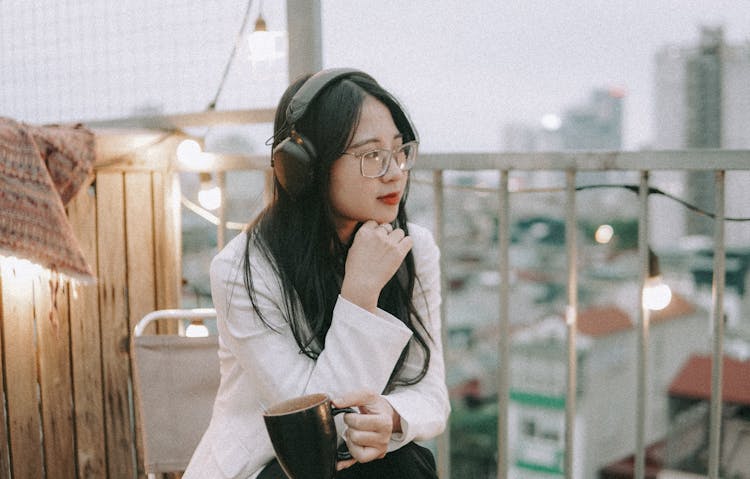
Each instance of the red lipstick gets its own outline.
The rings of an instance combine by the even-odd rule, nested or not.
[[[400,199],[400,193],[396,192],[397,193],[393,193],[386,195],[378,197],[378,200],[389,205],[395,205],[399,203]]]

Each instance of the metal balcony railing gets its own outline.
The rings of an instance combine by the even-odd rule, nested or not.
[[[509,264],[511,203],[510,173],[551,171],[564,174],[565,243],[567,270],[566,346],[567,360],[565,407],[565,446],[564,469],[566,478],[573,478],[574,436],[576,405],[577,370],[578,260],[576,181],[579,174],[589,172],[634,172],[639,178],[637,186],[639,281],[642,290],[648,277],[649,259],[649,203],[650,175],[655,171],[710,172],[714,174],[714,252],[711,314],[713,333],[708,477],[715,479],[719,477],[722,402],[720,397],[724,348],[724,300],[726,263],[725,218],[725,176],[728,171],[750,171],[750,150],[687,150],[683,151],[508,153],[468,153],[420,154],[417,170],[432,171],[435,208],[435,237],[441,249],[445,247],[446,237],[445,172],[492,170],[499,172],[499,187],[490,189],[498,194],[499,206],[497,213],[499,228],[498,249],[499,299],[497,319],[499,327],[498,362],[498,423],[497,478],[507,478],[509,469],[508,428],[510,341],[511,326],[508,308],[512,300],[509,291],[511,269]],[[635,478],[645,478],[646,421],[646,389],[648,373],[649,313],[640,303],[634,306],[639,312],[637,320],[638,353],[637,358],[636,425]],[[227,171],[267,168],[268,160],[264,157],[241,157],[217,158],[202,165],[201,171],[219,172],[220,185]],[[440,477],[448,478],[450,474],[450,443],[447,431],[438,441],[438,458]],[[226,218],[221,218],[219,238],[223,238]],[[181,171],[190,171],[190,167],[184,166]],[[750,212],[750,205],[741,210]],[[448,337],[443,330],[443,341]]]

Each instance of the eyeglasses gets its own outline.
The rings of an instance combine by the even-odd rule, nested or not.
[[[347,152],[342,153],[342,155],[350,155],[360,160],[360,171],[362,176],[370,178],[378,178],[384,176],[389,168],[393,158],[401,171],[409,171],[414,166],[417,154],[418,146],[418,141],[414,140],[406,143],[393,150],[383,149],[375,149],[359,154]]]

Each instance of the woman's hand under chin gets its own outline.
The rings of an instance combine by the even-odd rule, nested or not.
[[[364,223],[355,234],[354,240],[347,256],[344,279],[342,284],[341,295],[353,303],[367,310],[374,311],[381,291],[385,285],[396,272],[413,245],[411,237],[406,236],[403,230],[399,228],[394,230],[389,224],[378,225],[375,221],[371,220]]]

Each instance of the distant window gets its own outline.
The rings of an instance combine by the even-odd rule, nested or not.
[[[529,437],[534,437],[536,434],[536,420],[529,418],[523,420],[522,427],[522,432],[524,436]]]

